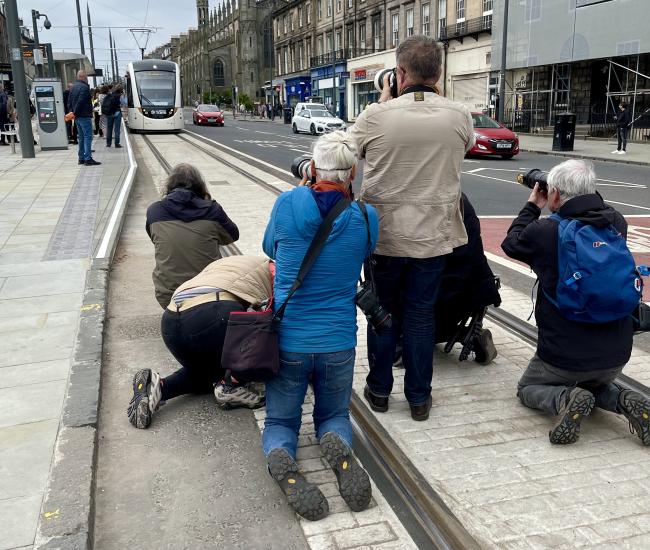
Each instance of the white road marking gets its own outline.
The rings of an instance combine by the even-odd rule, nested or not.
[[[290,171],[285,170],[262,160],[242,152],[211,139],[186,129],[186,133],[195,136],[200,139],[211,142],[218,146],[222,148],[233,152],[240,156],[247,158],[254,161],[259,164],[266,166],[276,171],[287,175],[293,177]]]
[[[528,268],[520,264],[487,251],[485,251],[485,255],[488,260],[508,268],[512,270],[522,274],[530,278],[535,279],[537,278],[530,268]]]
[[[499,181],[516,185],[519,185],[516,181],[512,180],[508,180],[500,178],[497,178],[480,174],[476,173],[472,173],[471,171],[462,171],[461,173],[474,176],[492,180]]]
[[[250,131],[250,129],[249,128],[235,127],[237,129],[244,131]]]
[[[478,168],[470,170],[464,173],[470,174],[474,174],[481,171],[485,170],[487,168],[480,167],[482,168]]]
[[[614,204],[626,206],[639,209],[650,211],[650,207],[648,207],[637,205],[627,203],[619,202],[607,199],[605,199],[605,202]]]

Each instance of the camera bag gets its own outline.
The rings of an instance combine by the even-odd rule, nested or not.
[[[350,205],[350,201],[342,198],[332,208],[319,227],[302,261],[298,274],[281,306],[273,313],[273,299],[264,311],[231,312],[227,326],[221,361],[223,368],[230,371],[231,375],[242,382],[266,381],[278,373],[280,366],[279,358],[278,329],[289,301],[301,285],[323,248],[331,232],[334,220]]]

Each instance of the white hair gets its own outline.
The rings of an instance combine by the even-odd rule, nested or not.
[[[331,133],[322,135],[315,143],[313,151],[313,159],[316,169],[317,179],[346,183],[350,176],[351,171],[357,163],[357,149],[354,140],[345,132],[340,130]]]
[[[548,179],[549,190],[554,189],[558,190],[560,197],[562,203],[572,198],[580,195],[596,193],[596,176],[592,163],[581,160],[572,159],[564,162],[552,168],[549,174]]]

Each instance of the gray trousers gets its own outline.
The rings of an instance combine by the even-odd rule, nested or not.
[[[618,400],[621,388],[612,382],[621,372],[624,365],[615,368],[587,371],[569,371],[555,367],[543,361],[536,354],[531,360],[526,370],[519,381],[517,394],[521,402],[527,407],[541,410],[554,414],[558,414],[560,409],[566,402],[570,393],[576,386],[590,391],[596,399],[596,407],[616,413],[620,412],[618,408]]]

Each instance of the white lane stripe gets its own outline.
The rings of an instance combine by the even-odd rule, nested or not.
[[[646,187],[645,185],[629,182],[625,182],[616,180],[612,180],[600,178],[597,178],[597,181],[601,181],[611,183],[623,184],[625,185]]]
[[[605,202],[614,204],[626,206],[634,208],[639,209],[650,211],[650,207],[648,207],[637,205],[627,203],[619,202],[607,199],[605,199]]]
[[[485,170],[487,168],[480,167],[482,168],[478,168],[470,170],[464,173],[470,174],[474,174],[481,171]]]
[[[124,120],[121,120],[122,131],[126,141],[130,167],[119,194],[112,212],[98,251],[95,257],[99,259],[105,258],[107,254],[109,245],[112,235],[115,230],[119,212],[127,196],[134,179],[135,174],[137,167],[137,163],[134,157],[130,140]]]
[[[596,185],[598,186],[615,187],[623,188],[636,189],[647,189],[647,186],[639,184],[626,184],[604,183],[598,183],[597,181]]]
[[[294,176],[288,171],[280,168],[276,166],[257,158],[220,143],[216,141],[191,131],[185,129],[185,132],[196,137],[213,143],[218,146],[244,157],[254,161],[259,164],[266,166],[274,170],[292,177]]]
[[[462,171],[461,173],[474,176],[475,177],[479,177],[492,180],[499,181],[516,185],[519,185],[516,181],[512,180],[508,180],[500,178],[497,178],[480,174],[476,173],[472,173],[467,171]]]
[[[488,260],[508,268],[512,270],[522,274],[532,279],[536,279],[536,275],[532,271],[531,269],[510,260],[489,252],[485,250],[485,255]]]

